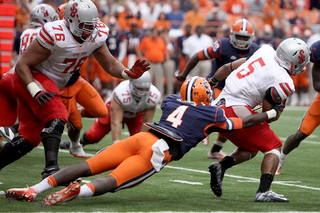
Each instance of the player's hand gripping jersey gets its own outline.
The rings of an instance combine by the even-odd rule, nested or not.
[[[45,24],[40,31],[37,37],[38,42],[44,47],[51,51],[51,55],[44,61],[40,64],[35,67],[35,70],[39,71],[54,81],[59,89],[65,86],[71,76],[75,71],[80,69],[81,65],[85,62],[86,58],[95,50],[105,43],[109,32],[109,28],[100,21],[99,26],[100,30],[97,37],[93,41],[85,42],[81,44],[74,39],[70,31],[63,20],[57,21]]]
[[[268,45],[264,45],[259,49],[249,59],[229,75],[226,80],[226,85],[217,99],[212,103],[215,104],[223,97],[226,101],[226,107],[237,105],[246,105],[252,108],[263,102],[267,91],[270,87],[274,87],[280,95],[281,100],[284,100],[291,96],[295,90],[292,79],[284,68],[280,67],[274,58],[275,54],[275,50]]]

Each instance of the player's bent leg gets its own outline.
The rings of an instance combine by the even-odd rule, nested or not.
[[[44,170],[42,173],[42,179],[43,179],[53,174],[58,171],[59,171],[58,160],[59,145],[60,143],[62,132],[63,134],[64,126],[65,122],[57,118],[53,119],[46,123],[44,128],[42,132],[41,131],[42,142],[44,146],[46,163]]]
[[[16,136],[18,137],[13,138],[13,140],[9,142],[8,141],[0,151],[0,170],[6,166],[19,159],[23,156],[25,155],[33,149],[34,147],[29,141],[24,138],[20,136]]]
[[[227,155],[221,151],[222,148],[227,140],[228,139],[224,137],[219,134],[215,142],[214,143],[214,144],[210,151],[208,152],[207,157],[210,159],[222,159]]]
[[[298,147],[301,141],[305,139],[305,138],[309,136],[303,133],[298,130],[298,131],[288,137],[284,145],[283,149],[279,158],[279,163],[276,171],[276,175],[279,175],[286,159],[288,154],[293,150]]]

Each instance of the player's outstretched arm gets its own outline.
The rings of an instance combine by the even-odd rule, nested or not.
[[[211,86],[215,86],[219,83],[218,82],[228,77],[232,71],[236,69],[242,64],[246,61],[246,58],[241,58],[237,60],[229,63],[225,64],[218,69],[214,75],[210,78],[208,80]]]
[[[194,54],[188,62],[186,66],[182,72],[177,76],[177,79],[182,82],[186,80],[186,77],[197,64],[199,61],[199,56],[197,52],[196,54]]]
[[[122,72],[127,69],[122,63],[115,59],[109,51],[106,44],[103,44],[102,46],[97,49],[92,53],[93,55],[99,63],[104,70],[111,75],[117,78],[123,79]]]

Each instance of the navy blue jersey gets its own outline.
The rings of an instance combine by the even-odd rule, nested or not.
[[[129,32],[125,35],[127,42],[127,54],[136,54],[135,49],[135,48],[139,46],[140,42],[143,37],[140,33],[139,33],[135,35],[134,35],[130,32]]]
[[[180,147],[183,155],[200,142],[209,134],[214,131],[222,131],[226,130],[228,131],[242,128],[242,122],[240,118],[226,118],[224,114],[224,110],[219,107],[215,106],[204,106],[198,105],[194,106],[181,101],[181,97],[177,95],[168,95],[164,100],[161,106],[162,111],[162,115],[160,120],[159,125],[168,129],[179,135],[183,139],[180,143]]]
[[[315,42],[311,45],[310,50],[311,54],[310,55],[310,61],[318,65],[319,67],[320,65],[320,40],[319,40]]]
[[[120,33],[119,33],[115,30],[112,31],[111,30],[107,38],[106,43],[108,48],[110,52],[114,57],[118,57],[119,55],[119,45],[121,40],[121,36]]]
[[[213,65],[212,72],[206,77],[208,78],[213,76],[216,71],[217,70],[222,66],[225,64],[232,62],[241,58],[248,58],[252,56],[254,52],[260,48],[259,44],[254,43],[253,42],[248,50],[239,50],[234,47],[233,46],[230,42],[230,38],[221,38],[213,43],[213,45],[203,50],[203,53],[199,54],[200,61],[201,60],[215,59],[215,63]],[[222,90],[225,84],[225,80],[223,80],[218,83],[217,88]]]

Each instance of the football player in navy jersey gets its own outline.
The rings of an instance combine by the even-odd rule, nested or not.
[[[125,66],[129,66],[133,64],[135,61],[137,57],[136,52],[136,48],[138,47],[143,36],[140,32],[139,29],[137,22],[132,22],[131,24],[131,28],[129,32],[126,32],[123,38],[124,38],[124,42],[126,45],[126,55],[124,60],[123,63]]]
[[[226,118],[223,108],[215,106],[210,106],[212,94],[208,81],[201,77],[196,76],[190,78],[184,82],[180,90],[181,96],[175,95],[170,95],[165,98],[161,106],[162,111],[162,115],[158,124],[145,123],[150,128],[148,132],[141,132],[127,138],[99,151],[95,156],[79,164],[69,166],[50,176],[39,183],[31,187],[10,189],[6,191],[6,198],[27,201],[32,201],[41,193],[55,187],[64,185],[73,181],[68,187],[58,192],[49,195],[41,202],[45,205],[55,205],[64,201],[70,201],[76,198],[81,198],[101,195],[110,192],[116,192],[122,189],[130,188],[138,185],[148,178],[162,169],[166,165],[172,161],[181,159],[190,149],[194,147],[204,138],[212,132],[219,131],[230,131],[249,127],[275,117],[282,112],[283,107],[278,105],[266,112],[253,115],[243,118]],[[108,176],[96,179],[82,186],[75,180],[79,177],[93,176],[110,170],[114,170]],[[218,178],[217,175],[212,178]]]
[[[310,61],[313,62],[312,71],[313,86],[316,92],[318,93],[314,100],[311,104],[306,113],[302,119],[301,123],[297,131],[293,134],[288,137],[285,143],[282,151],[280,157],[279,163],[276,174],[280,174],[280,171],[286,159],[288,154],[293,150],[299,146],[300,142],[312,134],[312,133],[320,124],[320,109],[319,111],[320,105],[320,66],[320,39],[311,45],[310,50],[311,52],[310,57]]]
[[[205,78],[209,79],[213,76],[218,69],[225,64],[232,62],[240,58],[249,58],[260,47],[256,43],[252,43],[253,38],[254,34],[253,26],[247,19],[243,18],[235,21],[230,31],[230,38],[222,38],[214,42],[213,45],[201,51],[194,55],[188,62],[183,72],[179,74],[178,79],[183,82],[194,67],[195,67],[200,60],[208,60],[215,59],[212,68],[212,72]],[[213,147],[208,153],[207,157],[210,159],[221,159],[226,155],[219,153],[227,139],[219,135],[215,142]],[[218,84],[213,90],[215,99],[217,98],[225,85],[225,80],[221,80]],[[207,142],[203,142],[205,146],[208,144],[208,140]]]

